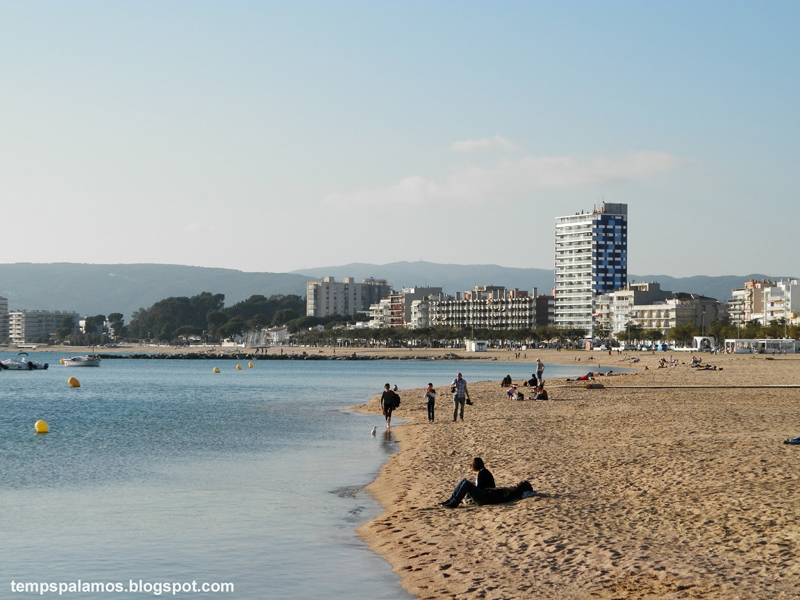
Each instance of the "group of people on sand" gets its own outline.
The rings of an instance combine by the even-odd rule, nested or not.
[[[541,360],[537,358],[536,361],[537,368],[536,373],[531,373],[531,378],[523,381],[523,387],[528,387],[532,389],[529,399],[536,400],[545,400],[549,397],[547,392],[544,388],[544,383],[543,374],[545,367]],[[507,375],[500,381],[500,388],[506,388],[506,396],[512,400],[524,400],[525,396],[523,392],[518,389],[518,385],[513,383],[511,375]]]
[[[504,503],[535,495],[530,482],[522,481],[511,487],[496,487],[494,477],[479,456],[472,460],[471,468],[477,475],[474,483],[467,479],[462,479],[457,485],[450,497],[439,505],[449,508],[456,508],[466,499],[477,505]],[[449,388],[453,398],[453,421],[463,420],[465,404],[471,404],[467,382],[459,372]],[[380,398],[380,407],[386,421],[387,435],[391,424],[392,412],[400,405],[400,398],[397,392],[397,387],[386,383]],[[427,407],[429,422],[434,422],[436,393],[432,383],[428,383],[423,397]],[[532,384],[537,393],[547,394],[542,377],[544,366],[537,358],[537,373],[532,375],[532,380],[527,380],[526,385]],[[510,385],[510,375],[502,382]]]
[[[471,403],[467,383],[460,371],[451,384],[450,391],[453,396],[453,421],[463,420],[465,405]],[[397,386],[391,389],[390,383],[386,383],[380,398],[380,407],[386,422],[386,429],[390,429],[393,410],[399,406],[401,400],[397,394]],[[428,383],[425,393],[423,397],[427,408],[428,421],[432,423],[435,418],[435,410],[436,392],[432,383]]]

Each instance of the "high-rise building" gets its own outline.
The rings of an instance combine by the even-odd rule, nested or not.
[[[325,277],[320,281],[308,281],[307,286],[307,316],[325,317],[335,315],[353,316],[360,312],[368,312],[372,304],[378,302],[393,291],[391,287],[385,280],[379,280],[368,278],[357,284],[352,277],[346,277],[342,282],[338,282],[332,277]]]
[[[557,218],[555,238],[555,324],[559,327],[573,327],[586,329],[587,337],[593,337],[593,319],[595,299],[600,295],[610,293],[627,285],[627,204],[603,203],[592,211]]]

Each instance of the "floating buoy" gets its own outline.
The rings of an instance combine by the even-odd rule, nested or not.
[[[253,368],[253,362],[251,361],[252,362],[248,362],[248,366],[249,368]]]
[[[68,384],[72,387],[76,388],[80,387],[80,382],[74,377],[70,377],[68,380]]]
[[[237,370],[242,370],[242,368],[241,364],[237,364],[236,367]]]
[[[64,365],[65,364],[65,360],[63,359],[64,358],[60,359],[60,364]]]
[[[47,433],[49,430],[47,423],[43,420],[38,420],[35,424],[35,429],[36,433]]]
[[[218,367],[214,367],[213,372],[214,373],[220,373],[220,369]]]

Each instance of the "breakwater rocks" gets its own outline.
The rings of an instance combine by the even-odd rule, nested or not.
[[[360,355],[356,352],[338,355],[314,354],[305,352],[295,353],[275,353],[271,354],[257,353],[220,353],[198,352],[188,352],[184,353],[146,353],[124,354],[98,354],[102,360],[125,359],[157,360],[161,359],[182,360],[240,360],[244,361],[255,360],[259,361],[266,360],[368,360],[425,360],[429,361],[438,360],[465,360],[482,357],[479,356],[470,356],[466,357],[451,353],[439,356],[411,355],[407,356],[399,355],[392,356],[368,355]]]

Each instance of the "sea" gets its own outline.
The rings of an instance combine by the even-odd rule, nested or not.
[[[308,600],[313,599],[410,599],[385,561],[371,552],[356,534],[356,528],[382,511],[363,487],[375,478],[387,458],[398,449],[393,434],[385,435],[383,417],[347,410],[380,393],[385,383],[397,384],[404,402],[423,401],[403,394],[403,390],[424,387],[428,382],[445,389],[459,371],[469,381],[527,378],[534,367],[524,363],[465,361],[376,360],[262,360],[251,363],[227,360],[105,359],[99,368],[67,368],[58,361],[66,355],[38,352],[28,358],[50,364],[45,371],[0,371],[0,598],[64,597],[89,600],[156,597]],[[547,366],[546,377],[572,377],[583,373],[587,365]],[[37,435],[33,425],[44,419],[50,432]],[[448,398],[438,404],[444,418],[451,403]],[[78,379],[80,387],[68,386],[70,376]],[[0,361],[16,354],[0,353]]]

